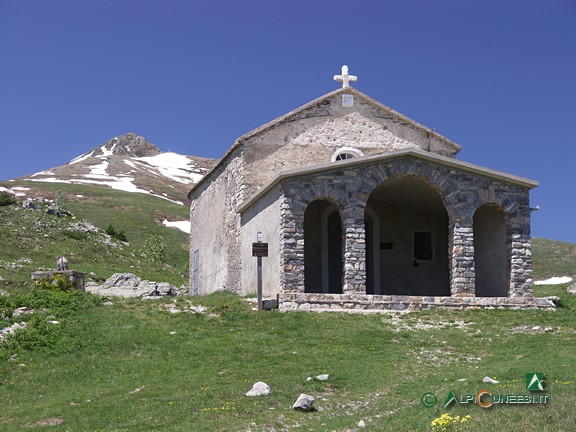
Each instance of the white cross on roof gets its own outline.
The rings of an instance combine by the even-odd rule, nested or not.
[[[349,87],[349,83],[350,81],[354,82],[357,81],[357,76],[351,75],[350,76],[348,72],[348,68],[347,64],[342,66],[342,71],[341,75],[335,75],[334,78],[335,81],[342,82],[342,88],[346,88]]]

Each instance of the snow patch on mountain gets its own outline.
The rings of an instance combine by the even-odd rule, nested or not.
[[[118,177],[106,176],[106,180],[95,180],[81,179],[67,180],[56,178],[28,179],[31,181],[55,183],[78,184],[91,184],[108,186],[113,189],[129,192],[140,193],[146,194],[164,199],[180,205],[184,204],[182,201],[174,200],[162,195],[154,194],[152,190],[144,190],[139,188],[133,184],[134,178],[132,177]]]
[[[91,171],[90,174],[86,174],[85,177],[95,178],[100,179],[106,180],[112,177],[110,176],[106,171],[109,165],[108,161],[104,160],[101,164],[95,165],[91,167]]]
[[[196,183],[202,178],[203,174],[199,173],[197,169],[187,157],[173,152],[166,152],[154,156],[133,158],[130,159],[147,163],[147,164],[157,168],[159,172],[163,175],[181,183]]]
[[[93,155],[94,151],[90,151],[90,152],[83,155],[77,157],[72,160],[68,163],[69,165],[74,164],[80,162],[89,158]]]
[[[191,229],[189,221],[171,221],[165,220],[161,223],[167,227],[171,227],[176,228],[186,233],[190,234]]]

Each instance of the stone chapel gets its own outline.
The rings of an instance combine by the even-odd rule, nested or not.
[[[214,167],[190,192],[190,289],[193,294],[205,294],[224,289],[243,295],[257,292],[257,259],[252,256],[252,244],[258,240],[268,244],[268,256],[261,259],[264,297],[278,298],[280,310],[331,310],[364,311],[422,309],[437,307],[481,308],[552,308],[550,301],[533,297],[529,192],[538,182],[455,159],[461,147],[448,139],[350,87],[349,83],[356,80],[345,65],[334,79],[343,83],[342,87],[308,103],[239,138]]]

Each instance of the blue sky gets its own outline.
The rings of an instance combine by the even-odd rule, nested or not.
[[[431,128],[464,147],[457,159],[541,181],[541,185],[532,192],[532,205],[542,208],[533,214],[533,236],[576,242],[576,132],[576,0],[359,0],[351,1],[331,0],[0,0],[0,179],[6,180],[60,165],[126,131],[139,133],[163,150],[204,157],[220,157],[237,137],[340,86],[331,79],[345,63],[359,79],[353,86],[386,105]]]

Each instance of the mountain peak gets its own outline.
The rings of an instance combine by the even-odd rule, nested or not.
[[[130,132],[116,137],[110,140],[104,144],[92,150],[91,156],[101,156],[120,155],[136,157],[153,156],[161,153],[160,149],[156,146],[152,144],[144,137],[135,133]]]
[[[156,146],[143,137],[135,133],[128,133],[113,138],[105,143],[63,165],[33,174],[22,179],[32,181],[77,184],[92,184],[124,191],[152,195],[175,202],[183,204],[190,189],[207,172],[216,164],[217,160],[183,155],[171,152],[164,153]]]

